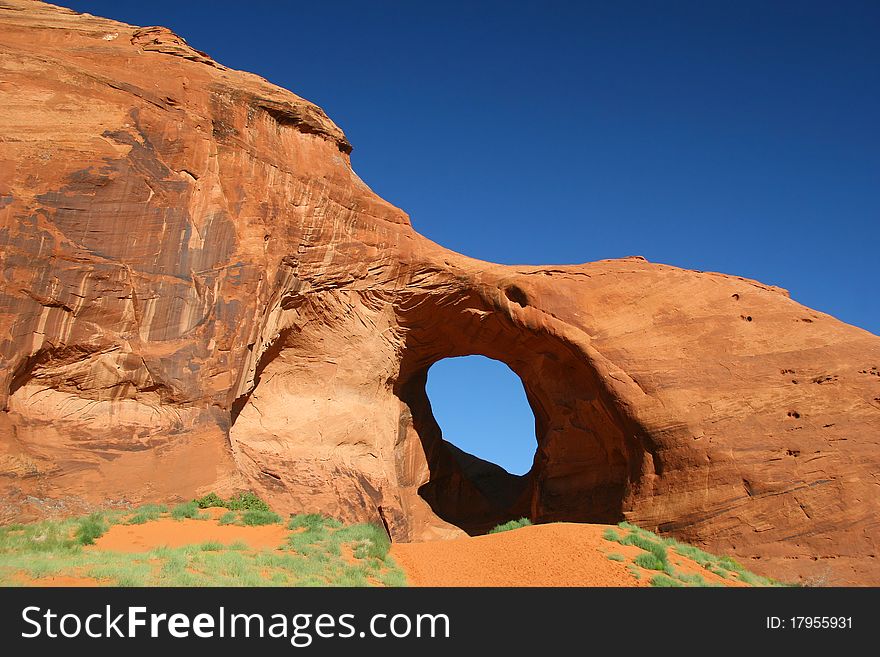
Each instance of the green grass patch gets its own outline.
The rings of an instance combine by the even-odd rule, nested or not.
[[[226,501],[214,492],[210,492],[210,493],[194,500],[193,500],[201,510],[202,509],[218,507],[222,508],[226,507]]]
[[[532,522],[527,518],[521,518],[517,520],[512,520],[502,524],[498,525],[488,532],[490,534],[494,534],[519,528],[532,525]]]
[[[703,577],[703,576],[697,573],[693,574],[687,574],[679,572],[675,572],[675,578],[687,586],[704,587],[724,586],[720,584],[712,584],[707,582]]]
[[[240,492],[225,500],[215,492],[211,492],[203,496],[192,501],[199,509],[212,508],[226,508],[233,511],[254,511],[271,512],[270,506],[255,493],[251,491],[245,492]]]
[[[82,518],[0,527],[0,585],[20,585],[19,576],[38,578],[54,575],[67,575],[93,578],[109,586],[406,586],[405,575],[389,556],[390,542],[383,528],[365,524],[345,526],[330,517],[310,515],[307,521],[294,523],[288,543],[282,549],[257,551],[240,542],[232,545],[209,542],[177,548],[158,548],[145,553],[124,553],[83,549],[84,541],[95,538],[112,523],[131,521],[132,512],[116,514],[96,514]],[[228,512],[236,519],[252,518],[256,524],[283,521],[277,514],[254,509]],[[197,502],[172,508],[172,516],[191,517]]]
[[[606,540],[623,544],[623,536],[613,529],[608,528],[603,531],[603,538]]]
[[[668,556],[666,546],[660,542],[653,540],[641,534],[632,532],[621,541],[625,545],[631,545],[637,547],[650,554],[665,568],[668,564]]]
[[[634,562],[637,566],[650,570],[664,571],[667,565],[653,554],[648,552],[642,552],[635,557]]]
[[[134,510],[134,513],[126,520],[126,524],[142,524],[159,518],[164,514],[168,512],[167,506],[155,504],[146,504]]]
[[[618,528],[627,532],[624,536],[611,529],[607,529],[603,535],[608,540],[640,548],[643,552],[637,556],[634,562],[646,569],[661,571],[664,575],[656,575],[652,580],[653,586],[668,586],[667,579],[674,581],[680,586],[714,586],[700,574],[686,574],[678,571],[670,564],[668,553],[670,549],[702,566],[705,570],[725,579],[732,579],[732,573],[736,573],[736,579],[752,586],[779,586],[780,582],[751,573],[731,557],[718,557],[694,546],[682,543],[672,538],[664,538],[627,522],[620,522]],[[655,579],[661,583],[654,584]]]
[[[215,541],[211,541],[203,543],[198,546],[200,550],[205,551],[220,551],[226,549],[226,546],[222,543]]]
[[[242,524],[246,526],[259,526],[273,524],[279,524],[283,521],[279,515],[271,511],[255,510],[248,510],[240,513],[240,517]]]
[[[715,564],[719,561],[718,557],[710,554],[694,546],[676,542],[674,546],[675,551],[682,556],[686,557],[704,567]]]
[[[249,491],[236,494],[227,500],[225,506],[231,510],[236,511],[246,511],[250,510],[263,511],[271,511],[269,505],[254,493]]]
[[[606,555],[606,557],[610,560],[614,561],[621,562],[625,561],[625,556],[618,553],[611,553]]]
[[[320,514],[313,514],[300,514],[292,517],[288,523],[288,529],[292,529],[304,528],[310,530],[324,527],[333,529],[342,527],[342,523],[331,517]]]
[[[206,519],[208,516],[199,512],[199,507],[195,501],[191,501],[175,506],[171,511],[171,517],[176,520],[181,520],[185,518],[198,519]]]
[[[74,534],[75,540],[81,545],[90,545],[94,544],[95,540],[101,536],[109,529],[109,525],[105,521],[103,515],[99,513],[93,513],[79,521],[76,527]]]
[[[23,552],[27,553],[54,552],[69,550],[81,544],[74,541],[72,537],[76,522],[75,520],[66,520],[62,521],[43,521],[27,525],[16,525],[8,527],[0,527],[0,554]]]
[[[682,587],[686,585],[678,580],[663,574],[653,575],[650,581],[651,586],[664,588],[669,587]]]

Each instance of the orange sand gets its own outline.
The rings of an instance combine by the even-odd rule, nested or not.
[[[618,586],[648,586],[649,576],[644,575],[640,581],[627,571],[627,562],[610,561],[604,554],[616,552],[628,556],[628,551],[638,549],[605,541],[601,536],[608,525],[556,523],[526,527],[498,534],[424,543],[394,544],[390,554],[405,571],[411,586]]]
[[[605,540],[602,535],[609,525],[559,523],[531,526],[497,534],[423,543],[393,544],[390,554],[404,570],[411,586],[481,586],[622,587],[650,586],[650,579],[658,573],[633,566],[642,578],[637,579],[628,568],[642,549]],[[742,587],[742,582],[723,579],[670,549],[670,559],[679,572],[690,574],[699,573],[708,583]],[[624,562],[612,561],[606,556],[615,553],[625,556]]]
[[[282,545],[290,534],[284,525],[277,524],[260,526],[219,525],[216,519],[226,509],[208,509],[212,518],[204,520],[163,518],[138,525],[114,525],[88,549],[96,550],[128,552],[146,552],[158,547],[178,547],[209,542],[217,542],[227,545],[242,541],[253,549],[276,548]]]

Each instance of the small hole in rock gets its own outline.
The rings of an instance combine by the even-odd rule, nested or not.
[[[505,290],[505,294],[508,299],[522,307],[526,307],[528,304],[528,298],[526,294],[522,289],[515,285],[510,285]]]

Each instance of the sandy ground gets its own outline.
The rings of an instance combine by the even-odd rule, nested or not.
[[[114,525],[91,546],[85,548],[90,551],[112,551],[134,553],[143,553],[162,546],[175,547],[212,542],[219,542],[227,545],[240,542],[255,550],[266,548],[274,549],[282,545],[290,533],[283,525],[249,526],[219,525],[217,520],[227,509],[206,509],[201,512],[211,517],[203,520],[162,518],[137,525]],[[15,575],[16,581],[21,585],[39,587],[98,587],[106,584],[93,578],[75,574],[57,575],[33,578],[22,572]]]
[[[639,548],[606,540],[602,535],[610,526],[591,524],[556,523],[526,527],[497,534],[443,541],[391,545],[391,555],[405,572],[410,586],[593,587],[650,587],[650,578],[658,573],[633,566],[633,559],[642,552]],[[209,508],[210,519],[203,520],[163,518],[138,525],[114,525],[87,550],[141,553],[162,546],[177,547],[208,542],[228,544],[243,542],[252,549],[277,548],[286,541],[289,531],[282,525],[252,526],[218,525],[217,518],[226,510]],[[20,572],[18,582],[27,586],[100,586],[101,582],[76,574],[51,576],[33,579]],[[670,549],[668,557],[678,572],[699,574],[709,583],[730,586],[744,586],[740,581],[723,579]],[[610,554],[623,555],[623,562],[609,559]]]
[[[97,587],[102,586],[101,582],[93,578],[71,575],[55,575],[36,578],[32,578],[23,573],[18,573],[15,577],[16,581],[23,586],[34,587]]]
[[[423,543],[393,544],[391,555],[405,571],[411,586],[614,586],[619,587],[645,586],[649,584],[647,576],[637,580],[627,569],[630,558],[639,552],[638,548],[611,543],[601,538],[608,525],[557,523],[524,527],[516,530],[489,535]],[[628,557],[626,563],[607,559],[606,553],[618,553]]]
[[[602,535],[609,525],[558,523],[526,527],[491,535],[422,543],[396,544],[392,546],[391,555],[404,570],[411,586],[477,586],[626,587],[650,586],[650,578],[658,573],[629,565],[642,550],[605,540]],[[670,558],[676,569],[684,573],[700,573],[708,583],[736,586],[743,584],[719,578],[690,560],[670,551]],[[624,562],[609,560],[608,554],[618,554],[626,557]],[[641,575],[639,579],[632,573],[633,569]]]
[[[216,542],[228,545],[238,542],[243,542],[253,549],[277,548],[285,542],[290,532],[284,525],[277,524],[260,526],[219,525],[216,519],[226,511],[225,509],[209,509],[205,510],[213,518],[204,520],[163,518],[138,525],[114,525],[89,548],[89,550],[132,552],[146,552],[158,547],[178,547],[209,542]]]

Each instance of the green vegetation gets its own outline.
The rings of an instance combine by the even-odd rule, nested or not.
[[[606,555],[606,557],[610,560],[614,561],[621,562],[625,561],[625,557],[622,555],[618,553],[611,553]]]
[[[246,511],[250,510],[271,512],[269,505],[252,492],[243,492],[231,497],[226,503],[226,507],[235,511]]]
[[[488,534],[493,534],[511,530],[531,525],[533,523],[527,518],[521,518],[517,520],[512,520],[502,524],[498,525],[491,530]]]
[[[698,573],[693,574],[677,573],[676,578],[687,586],[707,587],[724,586],[720,584],[710,584]]]
[[[668,564],[665,564],[653,554],[648,552],[643,552],[636,556],[633,562],[638,566],[650,570],[664,571]]]
[[[168,511],[168,508],[164,505],[148,504],[142,506],[135,510],[134,514],[129,517],[126,524],[143,524],[149,521],[155,520]]]
[[[216,492],[211,492],[204,496],[193,501],[200,509],[211,508],[226,508],[233,511],[257,511],[270,512],[271,510],[268,504],[251,491],[237,493],[227,500],[222,499]]]
[[[205,519],[207,516],[203,514],[199,513],[199,507],[195,501],[190,501],[192,502],[183,503],[176,506],[171,510],[171,517],[176,520],[181,520],[185,518],[198,519]]]
[[[103,535],[109,527],[100,513],[93,513],[78,522],[74,535],[77,542],[81,545],[92,545],[96,539]]]
[[[315,514],[294,516],[287,526],[293,530],[288,539],[288,549],[297,554],[300,561],[295,562],[305,580],[306,585],[312,585],[315,577],[336,582],[342,586],[363,586],[373,582],[386,586],[405,586],[405,578],[388,554],[391,542],[383,528],[370,524],[343,526],[335,519]],[[353,559],[357,565],[350,564]]]
[[[603,538],[609,541],[621,543],[622,541],[622,536],[617,532],[614,529],[608,528],[603,531]]]
[[[306,528],[311,530],[323,527],[334,528],[338,528],[342,527],[342,523],[335,519],[321,514],[302,514],[291,517],[288,525],[288,529]]]
[[[681,587],[686,586],[682,582],[663,574],[653,575],[650,581],[651,586],[656,587]]]
[[[281,524],[283,521],[281,517],[273,511],[253,510],[247,510],[245,511],[226,511],[218,520],[218,524],[223,525],[256,526],[260,526],[274,524]]]
[[[214,492],[211,492],[200,498],[194,500],[200,509],[218,507],[222,508],[226,507],[226,502],[218,495]]]
[[[290,519],[288,543],[275,550],[254,550],[242,541],[228,545],[214,541],[177,548],[160,547],[144,553],[111,552],[87,548],[114,523],[141,524],[161,517],[207,519],[198,509],[216,506],[216,497],[209,496],[175,506],[171,511],[159,505],[146,505],[135,510],[99,512],[86,517],[0,527],[0,586],[21,585],[33,579],[61,575],[95,579],[112,586],[406,586],[405,576],[389,555],[390,542],[383,528],[367,524],[343,526],[338,520],[317,514],[300,515]],[[282,518],[252,493],[243,493],[222,505],[231,509],[220,518],[220,523],[252,526],[284,522]]]
[[[651,580],[652,586],[712,586],[702,575],[682,573],[675,569],[669,560],[669,549],[674,550],[677,554],[690,559],[710,572],[724,579],[735,579],[752,586],[780,586],[779,582],[750,572],[732,558],[724,556],[718,557],[691,545],[681,543],[672,538],[664,538],[627,522],[620,522],[618,528],[627,532],[623,534],[609,528],[602,535],[606,540],[640,548],[643,552],[635,557],[633,564],[647,570],[659,571],[663,574],[654,575]],[[630,572],[637,570],[631,563]]]
[[[247,510],[240,514],[242,524],[248,526],[256,526],[274,524],[279,524],[283,521],[279,515],[271,511],[253,510]]]

